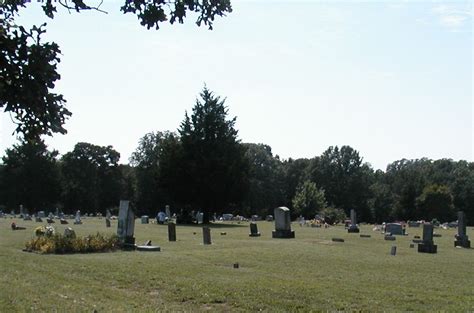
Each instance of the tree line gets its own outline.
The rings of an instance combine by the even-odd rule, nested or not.
[[[345,219],[351,209],[357,210],[359,221],[376,222],[419,219],[447,221],[456,220],[456,210],[464,210],[469,221],[474,221],[474,163],[447,159],[433,160],[425,158],[414,160],[403,159],[390,163],[384,171],[373,169],[369,163],[365,163],[359,152],[350,146],[331,146],[320,155],[310,159],[280,159],[267,144],[241,143],[235,126],[236,118],[229,118],[225,101],[204,87],[190,114],[186,113],[177,132],[158,131],[145,134],[140,140],[127,165],[118,164],[121,155],[110,146],[99,146],[88,143],[77,143],[73,150],[61,156],[54,150],[49,150],[42,140],[25,139],[7,150],[0,166],[0,209],[6,210],[17,209],[20,204],[31,211],[59,208],[66,213],[80,212],[94,213],[117,208],[120,199],[129,199],[137,214],[154,215],[168,204],[183,222],[190,222],[192,211],[202,211],[206,223],[212,214],[232,213],[247,216],[272,214],[274,207],[288,206],[295,217],[301,215],[312,219],[316,214],[323,215],[329,222]]]

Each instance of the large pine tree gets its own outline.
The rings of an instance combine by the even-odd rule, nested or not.
[[[234,127],[237,118],[227,119],[228,112],[225,101],[216,96],[205,87],[200,95],[201,99],[197,99],[191,115],[186,114],[179,130],[182,144],[181,177],[182,199],[195,210],[201,210],[204,214],[204,222],[208,222],[211,212],[221,213],[241,204],[248,182],[248,162],[245,156],[245,149],[238,138],[238,132]]]

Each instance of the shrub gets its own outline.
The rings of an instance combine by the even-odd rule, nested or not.
[[[60,234],[56,234],[49,236],[41,236],[32,239],[25,244],[27,250],[46,254],[51,253],[61,254],[68,253],[82,253],[103,252],[114,251],[118,246],[119,241],[117,235],[103,235],[97,232],[97,234],[79,238],[66,237]]]

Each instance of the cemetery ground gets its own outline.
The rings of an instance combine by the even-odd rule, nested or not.
[[[33,237],[34,228],[44,224],[8,218],[0,220],[0,312],[29,311],[111,311],[115,312],[134,311],[280,311],[310,310],[469,311],[474,311],[474,249],[454,248],[455,229],[434,229],[443,236],[433,238],[438,246],[438,254],[418,253],[416,248],[409,247],[414,235],[421,236],[422,228],[407,228],[409,236],[396,236],[396,241],[385,241],[381,232],[373,232],[370,225],[361,225],[361,234],[370,234],[371,238],[362,238],[357,234],[350,234],[341,226],[325,228],[300,227],[296,222],[291,225],[296,234],[296,239],[271,239],[274,223],[262,221],[257,223],[262,237],[249,237],[249,223],[211,224],[212,245],[202,245],[202,227],[177,225],[177,242],[168,242],[167,225],[142,224],[136,219],[135,236],[138,245],[150,239],[153,244],[161,246],[161,252],[123,252],[59,255],[45,255],[23,252],[25,242]],[[65,225],[53,224],[61,234],[67,226],[73,227],[79,237],[98,232],[115,234],[118,222],[113,219],[111,228],[105,228],[105,219],[85,218],[82,225]],[[27,229],[12,231],[9,224],[14,221]],[[389,255],[392,244],[397,246],[397,256]],[[468,226],[468,236],[474,237],[474,229]],[[334,237],[345,239],[343,243],[330,241]],[[238,263],[240,268],[234,268],[233,263]]]

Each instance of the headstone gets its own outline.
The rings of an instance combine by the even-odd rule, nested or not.
[[[410,248],[414,248],[415,245],[414,244],[410,244],[409,246]]]
[[[392,235],[403,235],[403,228],[401,224],[397,223],[389,223],[385,225],[385,233],[389,233]]]
[[[275,229],[272,233],[272,238],[295,238],[295,234],[293,230],[291,230],[291,226],[290,211],[287,207],[279,207],[274,210],[275,222]]]
[[[52,219],[54,218],[49,218],[48,216],[47,221],[47,223],[52,224],[50,223],[54,223],[56,222]]]
[[[411,227],[420,227],[420,222],[414,221],[408,221],[408,226]]]
[[[82,224],[80,211],[79,209],[76,213],[74,224]]]
[[[467,235],[466,228],[466,220],[465,215],[463,211],[459,211],[458,214],[458,233],[455,237],[455,241],[454,243],[455,247],[471,248],[470,247],[470,241]]]
[[[369,238],[372,236],[370,235],[364,234],[360,234],[360,237],[363,238]]]
[[[58,217],[60,216],[60,212],[59,208],[56,208],[55,216]]]
[[[394,256],[396,255],[396,251],[397,247],[396,246],[392,246],[391,249],[391,255]]]
[[[274,219],[275,218],[271,215],[267,215],[265,219],[267,221],[268,221],[272,222]]]
[[[149,252],[157,252],[161,251],[161,250],[160,246],[148,246],[144,245],[146,246],[136,246],[136,250],[138,251]]]
[[[35,217],[35,221],[38,222],[42,223],[43,222],[41,217]]]
[[[111,214],[110,210],[107,209],[106,214],[106,227],[111,227]]]
[[[198,212],[196,215],[196,220],[198,224],[202,224],[203,223],[203,219],[204,215],[202,212]]]
[[[141,218],[141,223],[144,224],[149,224],[149,216],[145,215],[144,214]]]
[[[385,235],[384,238],[384,240],[393,241],[397,240],[396,239],[396,237],[394,236],[389,235]]]
[[[64,237],[74,239],[72,238],[76,238],[76,236],[75,232],[72,228],[68,227],[64,230]]]
[[[340,238],[332,238],[332,241],[335,242],[344,242],[344,239]]]
[[[39,218],[45,218],[46,216],[44,211],[39,211],[37,215]]]
[[[238,269],[239,267],[239,263],[234,263],[233,266],[234,269]]]
[[[211,231],[209,227],[204,227],[202,228],[203,232],[203,244],[206,245],[210,245],[211,243]]]
[[[169,222],[168,225],[168,235],[169,241],[176,241],[176,224],[171,222]]]
[[[66,220],[62,218],[61,220],[60,218],[60,223],[63,224],[68,224],[70,223]]]
[[[20,205],[20,218],[23,218],[24,214],[23,205]]]
[[[348,233],[359,233],[360,231],[357,225],[356,213],[354,209],[351,209],[350,213],[351,219],[351,224],[350,224],[348,229]]]
[[[433,240],[433,224],[423,224],[423,236],[422,243],[418,243],[418,252],[425,253],[437,253],[437,245],[434,245]]]
[[[249,236],[252,237],[257,237],[261,235],[259,231],[258,232],[258,227],[256,223],[252,222],[250,224],[250,232]]]
[[[168,205],[165,206],[165,211],[166,215],[168,218],[168,220],[171,216],[170,206]]]
[[[118,224],[117,232],[119,239],[125,248],[129,248],[135,245],[134,231],[135,217],[133,211],[129,207],[129,201],[120,200]]]
[[[29,214],[25,214],[23,219],[25,220],[23,221],[31,221],[32,219],[32,218]]]

